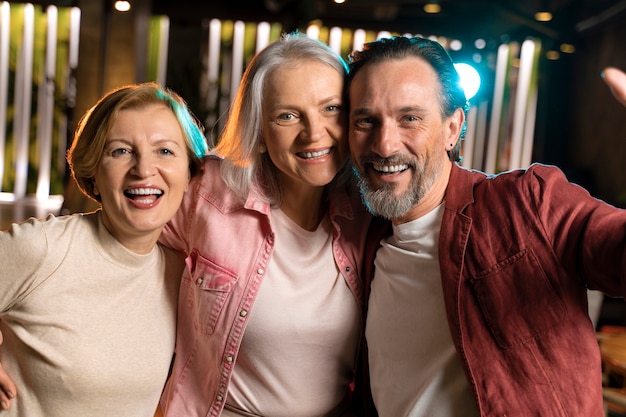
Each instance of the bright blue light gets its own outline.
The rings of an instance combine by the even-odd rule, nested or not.
[[[465,92],[467,100],[469,100],[475,96],[478,91],[480,87],[481,81],[480,76],[477,70],[472,66],[468,64],[464,63],[455,63],[454,65],[461,78],[461,84]]]

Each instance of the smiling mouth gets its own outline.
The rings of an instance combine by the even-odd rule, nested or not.
[[[128,198],[139,204],[151,204],[155,202],[159,198],[163,195],[163,191],[159,189],[153,188],[132,188],[124,191],[124,195]]]
[[[304,159],[314,159],[322,157],[327,155],[331,153],[331,148],[327,148],[327,149],[319,151],[311,152],[304,152],[296,153],[297,156]]]
[[[372,163],[371,165],[374,171],[378,172],[379,173],[395,173],[402,172],[410,168],[408,164],[404,164],[388,165]]]

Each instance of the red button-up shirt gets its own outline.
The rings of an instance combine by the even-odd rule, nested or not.
[[[439,259],[448,322],[455,347],[465,368],[467,379],[474,392],[481,416],[499,416],[602,417],[601,366],[598,346],[587,308],[587,288],[600,290],[611,296],[622,297],[626,296],[626,212],[592,197],[583,188],[568,182],[558,168],[535,164],[526,169],[489,176],[454,165],[445,197],[445,211],[440,232]],[[373,276],[374,243],[366,257],[366,276]],[[365,376],[367,372],[366,348],[363,353]],[[372,415],[371,405],[362,415]]]

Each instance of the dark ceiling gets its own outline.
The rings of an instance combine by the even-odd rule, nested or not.
[[[443,36],[460,39],[495,38],[506,36],[512,39],[536,36],[561,42],[573,42],[579,33],[601,28],[603,24],[620,19],[626,23],[626,0],[438,0],[442,10],[438,15],[426,14],[423,9],[428,0],[347,0],[342,4],[335,4],[333,0],[235,0],[231,1],[153,0],[152,9],[154,14],[165,14],[174,19],[218,18],[239,20],[280,22],[286,31],[306,27],[308,22],[319,18],[325,26],[337,26],[356,29],[388,30],[393,32]],[[542,23],[534,20],[534,12],[547,8],[555,16],[551,22]]]

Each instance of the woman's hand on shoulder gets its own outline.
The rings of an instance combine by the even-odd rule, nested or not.
[[[16,394],[16,387],[13,381],[4,369],[0,362],[0,408],[4,410],[8,410],[11,406],[13,398],[15,398]],[[3,339],[1,331],[0,333],[0,359],[1,357],[1,353],[2,351],[1,346]]]

